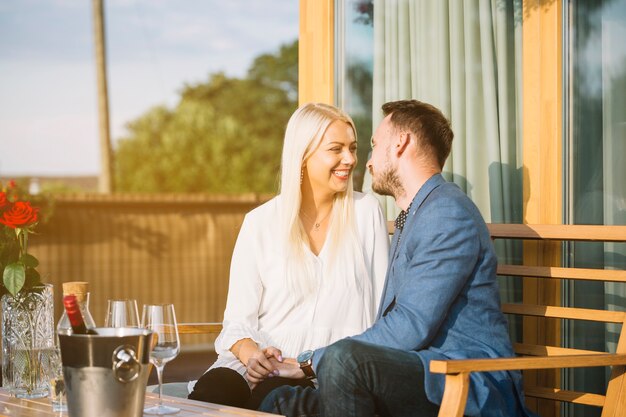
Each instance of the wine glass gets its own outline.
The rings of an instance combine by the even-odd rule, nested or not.
[[[136,300],[132,299],[115,299],[113,300],[108,300],[107,313],[105,320],[105,327],[111,327],[115,328],[122,327],[139,327],[139,318],[137,304]]]
[[[65,385],[63,377],[62,364],[60,350],[57,345],[50,350],[48,359],[49,385],[49,397],[52,404],[52,409],[54,412],[67,411],[67,401]]]
[[[162,379],[163,369],[166,363],[175,358],[178,354],[180,349],[180,345],[174,308],[173,304],[165,304],[161,305],[144,305],[142,316],[142,327],[153,331],[152,347],[150,355],[150,361],[155,367],[157,372],[159,388],[159,405],[144,409],[144,413],[149,414],[163,415],[177,413],[180,409],[168,406],[162,405]]]

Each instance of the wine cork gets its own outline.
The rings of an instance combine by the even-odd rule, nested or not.
[[[86,298],[89,291],[88,286],[88,282],[78,281],[72,282],[66,282],[62,284],[63,290],[63,296],[73,294],[76,296],[78,302],[85,302]]]

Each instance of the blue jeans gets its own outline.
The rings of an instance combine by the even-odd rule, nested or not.
[[[308,387],[281,387],[271,392],[261,404],[260,410],[285,415],[289,417],[312,416],[337,417],[388,416],[411,416],[436,417],[439,407],[427,399],[424,387],[424,370],[421,360],[413,353],[347,339],[343,339],[328,347],[318,366],[319,391]]]

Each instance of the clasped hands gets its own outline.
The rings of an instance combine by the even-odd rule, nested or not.
[[[247,369],[247,377],[248,381],[255,385],[268,378],[279,376],[286,378],[297,379],[301,379],[305,377],[303,372],[294,358],[283,358],[280,350],[274,347],[268,347],[263,349],[258,349],[249,357],[246,365]]]
[[[305,376],[296,360],[292,358],[283,358],[280,350],[274,347],[268,347],[261,350],[252,339],[246,338],[240,340],[233,345],[230,350],[247,368],[247,379],[252,384],[252,388],[267,378],[278,376],[294,379],[303,379]]]

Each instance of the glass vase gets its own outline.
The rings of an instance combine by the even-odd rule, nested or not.
[[[2,316],[2,377],[3,387],[7,389],[15,396],[19,398],[40,398],[48,395],[48,369],[49,357],[54,351],[54,328],[53,287],[49,283],[21,291],[14,297],[9,294],[4,295],[1,300]]]

